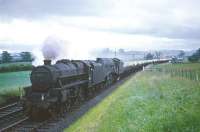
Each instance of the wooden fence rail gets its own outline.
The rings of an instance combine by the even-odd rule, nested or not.
[[[180,77],[196,81],[200,81],[200,69],[177,69],[161,68],[146,68],[145,70],[151,71],[155,71],[162,72],[166,74],[170,74],[172,78],[173,77]]]

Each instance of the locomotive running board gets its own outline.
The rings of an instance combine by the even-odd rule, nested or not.
[[[83,84],[89,82],[86,80],[82,80],[84,81],[80,81],[68,84],[69,85],[62,85],[62,87],[60,88],[54,88],[56,89],[60,89],[58,90],[65,89],[75,86]]]

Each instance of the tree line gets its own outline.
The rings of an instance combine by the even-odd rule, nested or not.
[[[196,52],[192,54],[192,55],[188,57],[188,61],[191,62],[199,62],[200,60],[200,47],[197,51],[196,49]],[[162,53],[160,52],[156,52],[153,54],[154,53],[149,53],[145,55],[144,59],[148,60],[155,59],[159,59]],[[180,53],[176,56],[180,58],[186,57],[185,56],[185,52],[184,51],[180,51]]]
[[[200,47],[195,53],[188,58],[189,61],[192,62],[199,62],[200,60]]]
[[[157,51],[153,53],[147,53],[144,57],[144,59],[149,60],[156,59],[160,59],[162,55],[162,52],[158,51]],[[176,56],[181,58],[185,57],[185,52],[181,50],[179,54]]]
[[[12,56],[11,55],[8,51],[3,51],[1,55],[1,58],[0,63],[4,63],[15,62],[32,62],[34,59],[33,55],[29,52],[23,52],[19,53],[20,57],[20,59],[18,60],[13,60],[14,57]]]

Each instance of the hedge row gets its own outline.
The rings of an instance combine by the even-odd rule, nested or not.
[[[33,66],[31,65],[10,65],[12,66],[3,67],[5,66],[0,67],[0,73],[7,72],[12,72],[19,71],[23,71],[32,70]]]

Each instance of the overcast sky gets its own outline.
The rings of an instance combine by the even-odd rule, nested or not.
[[[84,57],[88,55],[82,55],[83,50],[88,51],[97,48],[104,48],[106,47],[114,49],[124,48],[131,50],[146,50],[169,49],[186,49],[184,50],[196,49],[200,47],[200,0],[116,0],[0,0],[0,49],[3,50],[7,49],[10,50],[39,50],[44,41],[50,36],[64,40],[70,49],[75,54]]]

